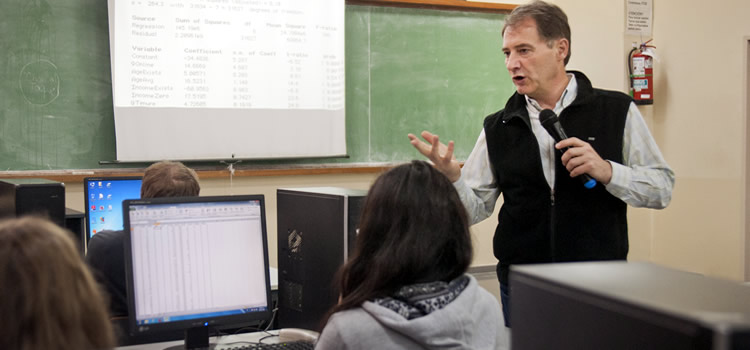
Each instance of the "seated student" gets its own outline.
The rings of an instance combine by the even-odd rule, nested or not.
[[[479,286],[475,278],[466,272],[472,260],[472,248],[467,216],[456,191],[448,179],[426,162],[415,161],[390,170],[379,177],[368,192],[361,216],[354,254],[339,271],[338,281],[341,294],[339,303],[333,307],[316,345],[316,349],[495,349],[500,341],[502,325],[500,308],[496,298]]]
[[[124,231],[103,231],[93,236],[89,241],[86,259],[88,263],[94,271],[97,279],[106,289],[110,296],[110,315],[115,317],[128,315],[127,302],[127,294],[124,261]],[[141,186],[141,198],[176,197],[198,196],[200,191],[197,173],[179,162],[163,161],[151,165],[145,171]]]
[[[108,319],[105,297],[83,261],[71,238],[72,234],[43,218],[24,217],[0,221],[0,285],[3,293],[0,299],[0,316],[2,327],[0,339],[0,349],[28,350],[39,349],[75,349],[88,350],[112,348],[114,344],[113,332]]]

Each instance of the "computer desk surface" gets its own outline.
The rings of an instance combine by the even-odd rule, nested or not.
[[[230,349],[238,346],[254,344],[261,341],[268,344],[279,343],[278,330],[272,330],[274,331],[262,332],[254,332],[220,336],[221,337],[210,337],[210,344],[216,344],[215,350]],[[159,350],[178,345],[184,344],[184,340],[177,340],[164,342],[143,344],[119,347],[115,348],[118,350]]]

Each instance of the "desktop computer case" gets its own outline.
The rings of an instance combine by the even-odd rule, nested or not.
[[[326,313],[337,301],[339,292],[334,283],[334,277],[338,269],[346,260],[353,249],[360,212],[367,191],[328,187],[320,188],[277,189],[278,249],[278,325],[282,328],[293,328],[317,329]]]
[[[643,262],[585,262],[539,265],[517,265],[511,268],[511,297],[512,349],[517,350],[555,349],[560,350],[653,350],[674,349],[707,350],[733,350],[750,349],[750,288],[737,283],[666,268]]]
[[[0,179],[0,217],[4,218],[9,217],[15,217],[33,214],[47,217],[61,227],[65,227],[65,188],[63,183],[51,180],[27,178],[29,179]]]

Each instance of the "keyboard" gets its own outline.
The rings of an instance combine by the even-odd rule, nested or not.
[[[236,346],[222,347],[222,349],[229,350],[314,350],[314,344],[307,342],[295,341],[293,342],[270,343],[250,344],[238,345]]]

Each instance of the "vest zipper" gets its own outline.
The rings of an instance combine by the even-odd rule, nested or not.
[[[550,210],[550,225],[549,229],[550,235],[550,255],[553,263],[557,261],[556,256],[556,241],[555,218],[555,197],[554,188],[552,188],[550,194],[551,205]]]
[[[552,180],[550,195],[551,204],[550,209],[550,225],[549,229],[550,235],[550,256],[553,262],[557,262],[556,255],[556,241],[555,218],[555,194],[556,172],[556,157],[557,153],[553,143],[550,150],[549,159],[549,165],[550,173]]]

